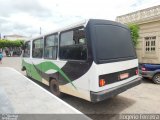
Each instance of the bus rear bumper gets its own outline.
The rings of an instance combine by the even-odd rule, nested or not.
[[[106,90],[98,92],[90,92],[91,100],[91,102],[97,102],[110,98],[123,92],[130,88],[131,88],[140,84],[141,84],[141,77],[139,77],[131,81],[116,87]]]

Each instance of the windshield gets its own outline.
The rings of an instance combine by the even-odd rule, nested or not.
[[[95,30],[96,37],[95,41],[96,49],[96,57],[98,61],[98,63],[113,62],[132,59],[136,58],[136,54],[132,43],[129,29],[125,28],[121,26],[105,24],[103,25],[96,25],[94,26]]]

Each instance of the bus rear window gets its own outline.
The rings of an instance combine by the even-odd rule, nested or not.
[[[96,41],[95,40],[96,46],[96,55],[99,62],[99,63],[110,62],[125,60],[136,58],[136,54],[134,49],[133,44],[131,40],[130,31],[127,29],[119,26],[113,25],[95,25]]]

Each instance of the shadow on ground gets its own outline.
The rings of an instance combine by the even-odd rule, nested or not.
[[[153,79],[146,78],[142,78],[142,82],[145,83],[149,84],[153,84],[155,83],[151,80]]]
[[[89,102],[82,99],[71,96],[68,95],[65,99],[64,97],[63,100],[80,111],[85,114],[92,118],[93,119],[97,120],[101,120],[115,118],[117,114],[118,114],[122,113],[120,112],[127,108],[133,105],[136,101],[133,100],[119,95],[115,97],[109,99],[96,103]]]

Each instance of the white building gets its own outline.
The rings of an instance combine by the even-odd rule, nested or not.
[[[25,40],[25,41],[29,39],[28,37],[14,34],[12,35],[4,35],[3,38],[9,40]]]
[[[141,10],[135,12],[120,16],[117,17],[116,20],[117,21],[125,24],[134,23],[138,24],[140,29],[139,32],[140,37],[139,38],[139,43],[136,49],[140,64],[141,63],[152,63],[159,64],[160,62],[160,5],[159,5],[157,6],[156,6]]]

